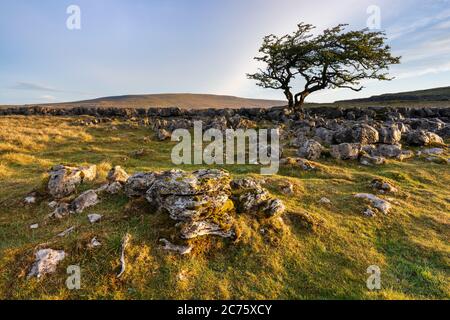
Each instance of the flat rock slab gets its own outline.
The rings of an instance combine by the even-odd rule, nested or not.
[[[58,263],[64,259],[66,255],[64,251],[60,250],[46,249],[41,249],[35,253],[35,261],[28,275],[28,278],[35,277],[40,278],[44,275],[54,273],[56,270]]]

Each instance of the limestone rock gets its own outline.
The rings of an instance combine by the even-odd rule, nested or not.
[[[75,227],[73,226],[61,232],[56,236],[60,237],[64,237],[69,234],[73,232],[74,230],[75,232]]]
[[[89,190],[85,192],[84,192],[73,201],[70,206],[72,211],[76,213],[81,213],[87,208],[91,207],[95,205],[99,202],[98,197],[95,191],[93,190]]]
[[[397,125],[391,125],[389,126],[385,126],[380,129],[379,130],[379,142],[385,144],[397,144],[401,141],[402,133],[399,129]]]
[[[428,131],[422,130],[416,130],[408,133],[406,140],[409,145],[416,146],[440,145],[441,145],[445,144],[442,138],[436,134]]]
[[[149,188],[151,187],[155,180],[158,174],[156,173],[138,173],[129,177],[126,183],[125,188],[125,192],[128,197],[137,197],[144,196]]]
[[[66,216],[70,213],[70,205],[67,203],[61,202],[63,203],[56,204],[56,205],[53,212],[48,216],[50,217],[60,219]]]
[[[87,247],[92,249],[93,248],[99,247],[101,246],[101,242],[97,240],[97,238],[95,237],[93,238],[92,238],[90,242],[87,246]]]
[[[193,247],[191,246],[185,246],[175,245],[165,239],[160,239],[159,241],[163,243],[165,245],[161,248],[164,250],[173,251],[180,253],[181,255],[185,255],[190,253],[192,251]]]
[[[398,190],[394,185],[387,181],[380,179],[374,179],[370,184],[371,187],[380,192],[383,193],[389,192],[390,193],[394,193],[398,192]]]
[[[320,158],[323,149],[322,145],[318,142],[314,140],[307,140],[307,141],[303,143],[303,144],[298,151],[298,156],[310,160],[316,160]]]
[[[232,237],[235,233],[231,230],[224,231],[222,227],[215,223],[208,221],[191,221],[184,225],[181,231],[182,238],[186,239],[190,239],[202,236],[209,235],[213,235],[222,237],[227,238]]]
[[[379,156],[387,158],[395,158],[399,157],[402,153],[402,146],[400,145],[378,144],[380,145],[377,145],[376,149],[372,151],[371,155],[374,156]]]
[[[248,182],[244,182],[240,179],[232,183],[232,186],[240,186],[237,188],[233,188],[234,195],[234,199],[237,204],[238,211],[242,213],[252,213],[265,216],[263,217],[270,217],[282,214],[285,210],[285,207],[282,201],[273,197],[268,190],[260,186],[261,185]]]
[[[383,213],[387,215],[392,207],[392,206],[389,202],[378,197],[372,194],[362,193],[360,193],[355,195],[356,198],[361,198],[369,200],[372,204],[372,205]]]
[[[171,133],[169,132],[165,129],[159,129],[157,132],[157,137],[159,141],[162,141],[167,140],[171,138]]]
[[[163,210],[167,211],[172,219],[184,221],[189,220],[194,220],[213,215],[225,213],[229,208],[230,183],[231,179],[228,173],[222,170],[210,169],[208,170],[199,170],[192,173],[188,173],[180,170],[173,170],[163,173],[157,178],[149,189],[146,194],[146,199],[152,204]]]
[[[357,124],[359,125],[355,125],[352,129],[352,141],[356,143],[359,143],[363,145],[377,143],[379,140],[379,135],[378,131],[374,128],[366,124]]]
[[[28,275],[29,278],[36,276],[37,278],[41,278],[43,275],[54,273],[59,262],[63,260],[66,255],[64,251],[60,250],[59,251],[51,249],[41,249],[35,253],[35,261]]]
[[[372,156],[366,153],[363,153],[360,158],[360,163],[367,166],[374,165],[381,165],[386,163],[386,159],[384,157],[378,156]]]
[[[331,200],[327,199],[329,198],[323,197],[319,200],[319,203],[324,204],[331,204]]]
[[[344,143],[337,145],[332,145],[330,154],[331,152],[332,157],[336,159],[345,160],[349,159],[354,160],[358,158],[361,151],[361,145],[356,143]]]
[[[49,174],[50,176],[48,184],[48,188],[50,195],[57,199],[65,197],[73,193],[76,189],[76,187],[84,181],[91,181],[95,179],[96,175],[96,165],[90,166],[77,168],[61,165],[59,165],[52,168]]]
[[[89,220],[91,224],[95,223],[101,220],[102,216],[103,215],[97,214],[89,214],[88,216],[88,220]]]
[[[129,176],[124,169],[123,170],[120,166],[116,166],[110,170],[107,176],[107,179],[110,184],[117,182],[123,184],[125,184],[127,181],[129,177]]]

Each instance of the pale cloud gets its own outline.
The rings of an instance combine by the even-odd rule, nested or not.
[[[41,97],[40,95],[40,100],[42,100],[48,102],[56,102],[58,100],[55,96],[49,95],[42,95]]]
[[[399,79],[414,78],[426,75],[433,74],[437,74],[450,71],[450,63],[446,63],[446,64],[437,65],[437,66],[421,68],[417,68],[416,70],[407,71],[405,72],[399,73],[395,75],[396,79]]]
[[[10,87],[10,89],[18,90],[35,91],[54,92],[60,92],[60,90],[47,86],[39,84],[27,82],[17,82],[17,83]]]

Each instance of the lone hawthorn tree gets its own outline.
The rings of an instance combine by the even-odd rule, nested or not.
[[[391,53],[391,48],[385,44],[386,37],[384,32],[364,30],[356,31],[345,31],[346,24],[340,24],[333,28],[324,30],[321,34],[314,36],[310,33],[315,27],[309,24],[300,23],[297,30],[292,34],[279,37],[272,34],[265,37],[259,51],[263,55],[254,59],[265,64],[265,68],[254,74],[247,74],[248,78],[258,81],[257,85],[266,88],[283,90],[288,102],[289,109],[299,110],[307,97],[314,92],[329,88],[346,88],[356,91],[362,91],[361,79],[393,80],[388,75],[389,65],[400,63],[400,57],[394,57]],[[300,78],[304,79],[304,85],[302,89],[293,92],[291,85]]]

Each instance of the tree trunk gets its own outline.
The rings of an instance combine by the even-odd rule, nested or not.
[[[293,94],[289,91],[291,90],[287,89],[284,92],[284,93],[288,101],[288,106],[290,110],[294,109],[294,99]]]
[[[306,97],[310,94],[307,92],[300,95],[300,99],[299,100],[297,95],[296,98],[296,102],[295,100],[294,110],[298,112],[298,111],[302,111],[302,108],[304,104]]]

